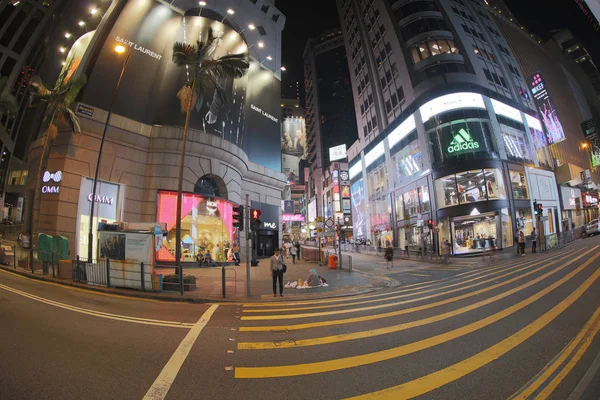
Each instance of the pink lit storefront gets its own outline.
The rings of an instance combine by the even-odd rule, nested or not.
[[[239,231],[233,227],[232,210],[234,203],[224,199],[185,192],[182,201],[182,216],[181,223],[182,253],[184,262],[195,262],[197,254],[205,254],[209,251],[214,261],[227,261],[227,255],[229,250],[235,243],[239,243]],[[156,253],[156,262],[175,262],[176,210],[177,192],[169,191],[158,191],[158,200],[157,221],[167,225],[167,234],[162,243],[162,247]]]

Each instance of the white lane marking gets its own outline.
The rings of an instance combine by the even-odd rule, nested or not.
[[[143,400],[161,400],[165,398],[178,373],[199,335],[208,322],[219,305],[210,305],[208,309],[191,329],[175,351],[151,387],[143,398]]]
[[[83,308],[62,303],[31,294],[2,284],[0,284],[0,288],[18,295],[46,304],[71,311],[93,316],[127,322],[151,325],[171,327],[190,329],[194,324],[185,323],[176,321],[171,321],[148,319],[108,313]]]

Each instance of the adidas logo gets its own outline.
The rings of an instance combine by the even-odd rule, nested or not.
[[[472,138],[468,131],[462,128],[456,133],[454,133],[454,138],[447,150],[449,154],[463,151],[479,149],[479,143]]]

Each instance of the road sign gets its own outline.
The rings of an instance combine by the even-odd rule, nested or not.
[[[335,237],[335,232],[320,232],[316,235],[319,237]]]
[[[333,227],[335,224],[333,219],[331,218],[327,218],[327,220],[325,222],[325,226],[328,228],[333,228]]]
[[[417,220],[422,220],[422,215],[423,214],[419,213],[417,215]]]
[[[423,221],[422,219],[417,221],[417,225],[418,227],[422,227],[423,225]]]

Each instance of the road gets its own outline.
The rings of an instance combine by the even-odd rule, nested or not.
[[[32,280],[0,271],[0,399],[336,399],[340,398],[505,399],[513,398],[598,399],[600,395],[600,336],[600,238],[583,239],[561,250],[491,263],[427,267],[414,272],[388,272],[405,285],[358,296],[302,301],[281,301],[245,304],[199,304],[171,303],[112,296]]]

